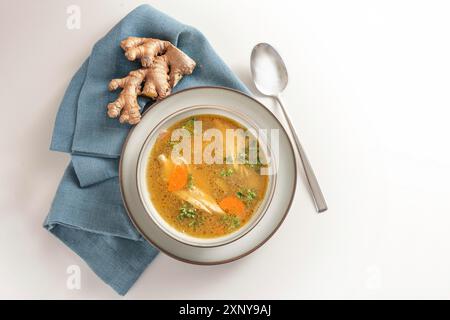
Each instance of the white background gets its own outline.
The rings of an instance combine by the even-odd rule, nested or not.
[[[182,263],[160,254],[124,298],[245,299],[262,298],[450,298],[450,127],[450,5],[445,1],[200,1],[167,1],[147,1],[177,19],[200,29],[231,68],[250,88],[249,55],[254,44],[265,41],[279,48],[289,67],[290,82],[285,94],[285,104],[294,121],[327,198],[331,210],[317,216],[302,180],[290,214],[276,235],[264,246],[248,257],[227,265],[204,267]],[[0,170],[0,298],[121,298],[89,269],[84,262],[41,227],[68,159],[67,155],[48,151],[56,111],[71,77],[88,55],[94,43],[141,1],[0,1],[0,20],[1,163]],[[68,30],[66,9],[69,4],[79,5],[81,12],[81,30]],[[66,270],[71,264],[81,267],[81,290],[68,290]],[[270,107],[274,107],[272,100],[260,98]]]

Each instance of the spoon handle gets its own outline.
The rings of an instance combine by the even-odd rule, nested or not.
[[[285,109],[280,96],[275,96],[275,98],[278,102],[280,106],[286,121],[288,123],[293,139],[295,143],[294,144],[297,150],[297,153],[300,158],[306,177],[310,191],[312,195],[317,212],[320,213],[326,211],[328,208],[324,197],[316,177],[309,161],[304,150],[303,149],[297,134],[293,125]]]

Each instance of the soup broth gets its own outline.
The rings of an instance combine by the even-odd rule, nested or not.
[[[160,133],[151,151],[146,171],[146,179],[150,197],[154,206],[162,218],[177,230],[195,237],[204,238],[211,238],[223,236],[236,231],[247,223],[259,208],[265,196],[268,183],[268,175],[261,175],[261,168],[266,167],[259,160],[255,163],[248,161],[249,143],[247,139],[243,149],[233,141],[232,156],[224,157],[224,164],[207,164],[203,161],[196,165],[192,159],[191,163],[187,163],[182,156],[177,161],[173,160],[172,153],[174,146],[181,142],[172,141],[172,134],[175,129],[185,129],[190,134],[192,146],[195,135],[202,138],[205,130],[212,128],[218,129],[225,136],[225,129],[240,129],[247,130],[242,125],[226,117],[215,115],[197,115],[179,121],[167,129]],[[201,122],[203,129],[198,133],[193,124],[197,121]],[[223,147],[224,153],[229,146],[223,140]],[[201,147],[204,151],[209,142],[203,142]]]

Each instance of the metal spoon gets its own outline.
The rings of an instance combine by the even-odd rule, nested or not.
[[[252,77],[256,87],[263,95],[270,96],[277,100],[287,123],[288,123],[293,140],[293,144],[296,148],[306,176],[307,180],[316,208],[319,213],[327,210],[327,205],[319,185],[312,168],[302,147],[298,137],[280,98],[281,93],[286,87],[288,83],[288,78],[287,69],[279,53],[270,45],[266,43],[258,43],[253,49],[251,55],[251,69]]]

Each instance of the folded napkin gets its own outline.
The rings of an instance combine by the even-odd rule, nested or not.
[[[100,40],[95,44],[90,55],[73,77],[67,89],[57,115],[50,150],[71,153],[71,161],[63,176],[45,222],[44,227],[61,240],[84,260],[98,276],[120,294],[125,294],[158,253],[139,233],[133,226],[126,213],[121,198],[118,179],[118,163],[122,145],[131,126],[120,124],[117,119],[111,119],[106,116],[106,105],[117,98],[118,92],[109,92],[106,87],[111,79],[126,76],[130,70],[139,68],[139,62],[131,62],[126,59],[119,45],[120,41],[130,36],[159,38],[170,41],[196,61],[197,66],[192,75],[184,77],[173,91],[204,85],[224,86],[247,92],[246,88],[217,55],[203,35],[192,27],[182,24],[147,5],[141,5],[131,12]],[[141,107],[152,102],[141,99]]]

